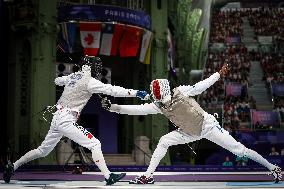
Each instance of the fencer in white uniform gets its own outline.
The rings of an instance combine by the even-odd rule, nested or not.
[[[95,93],[100,93],[117,97],[138,97],[142,99],[147,98],[147,92],[134,90],[102,83],[102,82],[96,79],[101,74],[102,66],[102,62],[98,57],[86,56],[83,60],[83,65],[81,70],[66,76],[59,77],[55,79],[55,85],[64,86],[64,90],[56,105],[57,111],[54,113],[50,128],[43,142],[39,147],[28,152],[13,164],[6,164],[3,177],[5,182],[9,183],[14,171],[18,169],[18,167],[32,160],[47,156],[54,148],[63,136],[65,136],[82,146],[91,150],[93,160],[105,177],[107,185],[110,185],[116,182],[126,175],[124,174],[115,174],[110,172],[106,165],[101,149],[101,145],[100,141],[84,128],[76,123],[80,113],[94,92]]]
[[[270,163],[255,151],[247,148],[242,144],[238,142],[225,130],[221,127],[213,115],[209,114],[202,109],[192,96],[199,95],[216,82],[221,76],[225,76],[228,71],[227,65],[224,65],[220,71],[215,73],[205,80],[199,82],[192,86],[179,86],[173,90],[173,96],[171,93],[168,80],[164,79],[157,79],[152,81],[150,86],[151,94],[155,102],[138,105],[123,105],[111,104],[109,100],[105,99],[102,100],[102,106],[110,111],[122,114],[135,115],[162,114],[166,116],[178,129],[162,136],[153,154],[147,171],[141,176],[136,177],[135,179],[130,181],[130,184],[154,184],[153,174],[160,161],[165,155],[169,147],[169,146],[188,143],[205,138],[228,150],[234,154],[241,157],[245,156],[259,163],[269,169],[274,177],[276,183],[282,178],[281,169],[277,166]]]

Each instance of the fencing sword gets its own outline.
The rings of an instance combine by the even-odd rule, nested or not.
[[[48,122],[47,118],[45,116],[46,113],[49,113],[53,111],[56,106],[57,105],[52,105],[54,106],[47,106],[43,108],[43,109],[38,112],[36,112],[33,116],[32,114],[32,118],[33,118],[38,115],[41,114],[42,114],[42,117],[44,120],[45,121],[48,123],[51,123],[49,122]]]

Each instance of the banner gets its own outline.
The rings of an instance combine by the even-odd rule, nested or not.
[[[276,96],[284,96],[284,84],[280,83],[273,83],[271,84],[272,88],[272,94]]]
[[[273,40],[273,37],[271,36],[258,36],[257,39],[258,37],[258,42],[264,44],[272,44]]]
[[[224,43],[210,43],[209,46],[210,49],[213,50],[218,51],[226,49],[225,48],[225,47]]]
[[[68,22],[72,20],[75,21],[83,21],[81,20],[92,22],[98,21],[103,22],[119,22],[127,24],[139,26],[147,29],[151,29],[151,20],[150,16],[145,13],[141,11],[134,10],[116,6],[94,5],[68,5],[64,6],[60,6],[58,10],[58,22]]]
[[[236,37],[227,37],[226,39],[226,43],[240,43],[241,42],[241,38],[238,36]]]
[[[226,96],[241,96],[243,87],[244,87],[242,84],[238,83],[230,83],[226,84]]]
[[[266,125],[277,125],[278,123],[278,113],[273,111],[260,111],[252,110],[252,120],[254,125],[258,122],[259,124]]]

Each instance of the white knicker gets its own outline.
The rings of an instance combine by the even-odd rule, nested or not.
[[[100,141],[97,139],[89,132],[84,128],[83,127],[76,124],[77,118],[77,113],[73,111],[66,109],[62,108],[64,109],[58,110],[55,112],[52,120],[50,129],[44,140],[40,146],[37,148],[40,150],[44,153],[48,153],[53,150],[56,145],[60,140],[62,136],[65,136],[82,146],[91,150],[92,150],[93,146],[100,145]]]
[[[220,127],[219,123],[217,121],[214,116],[207,113],[205,113],[204,118],[204,122],[202,127],[202,131],[200,136],[196,136],[190,135],[178,130],[173,131],[161,137],[161,138],[152,156],[149,167],[145,173],[145,176],[149,177],[153,174],[160,161],[164,156],[170,146],[189,143],[200,139],[205,138],[209,140],[226,149],[236,155],[241,157],[246,156],[251,159],[261,164],[271,170],[275,169],[275,165],[270,163],[260,155],[256,152],[247,148],[242,144],[234,139],[227,131]]]
[[[161,137],[160,142],[162,145],[166,145],[168,147],[173,145],[190,143],[191,142],[205,138],[228,150],[233,153],[237,155],[241,156],[245,155],[245,149],[244,145],[239,142],[238,142],[224,129],[220,126],[218,122],[213,115],[206,113],[205,114],[205,115],[201,136],[193,136],[185,133],[181,131],[173,131]]]

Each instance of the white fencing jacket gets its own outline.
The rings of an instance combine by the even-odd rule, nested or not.
[[[67,76],[57,77],[55,80],[55,84],[60,86],[64,86],[64,90],[60,98],[57,103],[59,105],[63,107],[68,108],[74,111],[79,112],[82,110],[94,92],[95,93],[102,93],[108,95],[119,97],[135,97],[138,90],[127,89],[118,86],[114,86],[110,84],[105,84],[98,80],[90,76],[90,74],[79,71],[71,74]]]

